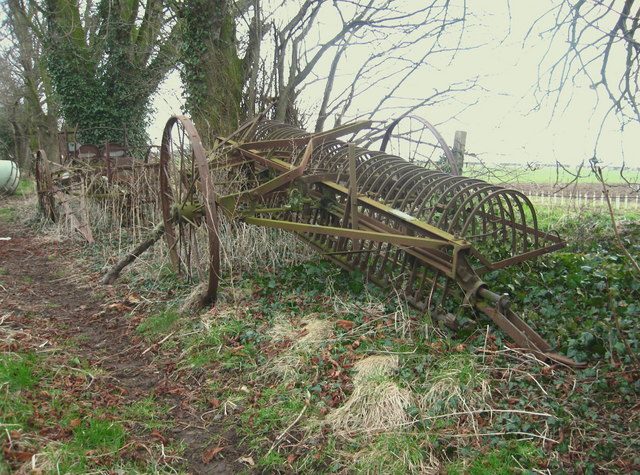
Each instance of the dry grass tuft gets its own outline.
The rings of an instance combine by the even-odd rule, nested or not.
[[[268,331],[268,335],[275,340],[281,340],[288,338],[294,341],[292,349],[296,351],[309,352],[316,350],[322,342],[329,338],[332,331],[332,322],[322,319],[315,318],[316,314],[309,314],[302,322],[303,326],[300,328],[296,328],[288,321],[282,321],[277,323]]]
[[[357,473],[375,474],[386,473],[421,474],[438,473],[441,466],[436,454],[427,437],[418,438],[410,436],[403,432],[391,432],[380,435],[377,441],[373,442],[363,449],[349,457],[351,464],[355,466]]]
[[[281,230],[251,225],[245,223],[227,219],[224,215],[220,215],[219,227],[220,239],[223,244],[221,248],[221,268],[228,271],[261,268],[272,268],[296,265],[309,260],[316,254],[292,234]]]
[[[399,363],[397,355],[374,355],[361,360],[356,363],[353,368],[356,373],[354,377],[354,385],[361,381],[388,377],[394,373],[398,368]]]
[[[379,431],[393,429],[411,421],[406,409],[415,404],[415,397],[410,390],[401,387],[389,379],[391,375],[398,367],[398,356],[372,356],[357,363],[354,368],[357,373],[354,378],[354,389],[348,400],[340,407],[328,415],[326,421],[336,431],[348,433],[375,430]]]
[[[275,318],[276,323],[267,331],[267,335],[274,341],[279,341],[293,336],[296,330],[289,320],[285,320],[283,316],[277,315]]]
[[[202,309],[204,297],[206,293],[207,289],[207,283],[203,282],[195,286],[188,296],[184,300],[180,307],[179,312],[181,314],[188,314],[192,315],[196,313]]]
[[[297,338],[294,344],[296,350],[309,353],[317,349],[321,343],[325,341],[330,337],[333,327],[333,322],[326,320],[322,320],[312,317],[305,320],[305,325],[303,328],[304,334]]]
[[[221,322],[239,319],[238,313],[239,313],[236,307],[230,306],[217,305],[200,315],[200,320],[205,331],[208,332],[213,328],[217,327],[220,321]]]
[[[319,349],[320,345],[330,337],[333,326],[331,321],[316,319],[314,315],[310,315],[303,321],[304,325],[301,329],[297,329],[288,321],[275,324],[268,332],[269,336],[274,340],[283,340],[287,338],[293,341],[293,345],[286,351],[277,356],[274,360],[270,361],[266,370],[266,375],[276,374],[286,379],[291,379],[296,378],[299,374],[299,370],[304,366],[306,358],[308,355]]]
[[[485,371],[478,362],[473,355],[462,354],[450,356],[441,360],[433,370],[427,375],[428,388],[420,400],[421,409],[430,413],[455,410],[470,413],[477,410],[488,408],[491,396],[489,381]]]

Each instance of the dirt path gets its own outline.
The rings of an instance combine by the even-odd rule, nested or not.
[[[198,379],[178,369],[172,354],[158,354],[157,349],[136,335],[135,328],[144,317],[143,310],[138,310],[137,301],[123,286],[101,287],[95,282],[100,276],[87,271],[77,259],[77,250],[73,245],[52,240],[5,217],[0,215],[0,266],[2,270],[0,293],[0,318],[5,328],[24,332],[42,343],[43,348],[69,345],[69,351],[77,353],[77,358],[88,361],[100,380],[99,386],[104,394],[110,393],[118,404],[133,405],[152,394],[159,405],[171,408],[165,416],[172,424],[162,434],[142,426],[136,437],[166,443],[181,441],[187,448],[180,456],[187,460],[164,460],[165,465],[174,466],[183,473],[185,465],[190,473],[236,473],[247,467],[236,461],[243,453],[236,447],[234,434],[222,434],[229,442],[222,460],[203,455],[210,447],[212,436],[219,435],[220,428],[203,422],[194,406],[200,389]],[[0,210],[6,209],[12,202],[5,200],[0,203]],[[98,405],[102,399],[96,397]]]

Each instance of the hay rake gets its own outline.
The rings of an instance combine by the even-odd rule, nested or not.
[[[151,159],[154,146],[132,147],[127,145],[125,129],[122,144],[108,142],[99,147],[94,144],[78,144],[78,137],[81,132],[92,132],[96,128],[79,131],[63,131],[58,133],[58,155],[55,160],[49,160],[44,150],[37,150],[34,154],[34,172],[38,197],[38,204],[43,216],[54,222],[63,217],[71,222],[71,226],[82,234],[89,243],[93,243],[93,234],[89,222],[86,199],[91,198],[94,202],[103,202],[103,209],[111,211],[113,221],[120,223],[127,221],[140,221],[145,213],[158,207],[155,203],[157,184],[157,172],[148,172],[159,165]],[[118,132],[120,129],[108,129]]]
[[[211,151],[205,151],[194,125],[185,117],[173,116],[164,129],[160,161],[160,198],[165,236],[173,265],[182,273],[204,282],[202,302],[215,302],[220,274],[220,244],[218,230],[218,213],[255,225],[281,229],[292,232],[322,255],[348,270],[359,270],[380,287],[396,289],[415,308],[435,314],[444,314],[456,296],[465,304],[488,316],[520,346],[543,358],[575,365],[571,359],[550,352],[551,346],[512,310],[507,296],[492,292],[480,277],[485,272],[502,268],[563,247],[565,243],[557,234],[541,232],[533,205],[522,193],[482,181],[428,169],[382,151],[371,151],[338,139],[371,127],[371,121],[360,121],[325,132],[313,134],[292,126],[265,120],[248,122],[231,137],[216,139]],[[235,184],[235,192],[225,191],[229,184]]]

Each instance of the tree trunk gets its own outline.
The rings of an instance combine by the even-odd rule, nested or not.
[[[236,129],[242,117],[241,110],[242,92],[244,81],[244,73],[242,63],[238,56],[235,43],[235,19],[230,12],[227,2],[223,0],[187,0],[183,8],[184,32],[182,44],[181,59],[183,66],[182,77],[185,88],[186,104],[206,148],[215,136],[228,134]]]

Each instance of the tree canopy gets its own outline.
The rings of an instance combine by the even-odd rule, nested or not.
[[[8,0],[13,22],[20,21],[29,26],[31,33],[41,45],[49,76],[59,102],[61,117],[68,128],[103,128],[84,135],[83,140],[97,142],[122,138],[120,133],[110,129],[128,128],[128,136],[135,142],[142,142],[146,139],[145,128],[150,98],[167,72],[174,66],[176,55],[175,18],[164,0],[150,0],[143,2],[136,0],[105,0],[80,2],[76,0]]]
[[[562,91],[573,84],[586,81],[595,91],[603,91],[611,103],[612,110],[625,122],[631,121],[640,122],[640,109],[638,105],[639,91],[638,81],[640,73],[640,3],[636,0],[610,0],[606,2],[598,0],[564,0],[557,4],[535,23],[541,23],[552,19],[543,33],[551,37],[550,47],[541,63],[546,80],[544,84],[545,93],[556,94],[556,101]],[[558,42],[562,42],[563,46],[559,47]]]
[[[126,128],[131,142],[144,142],[151,97],[166,74],[177,66],[184,86],[184,105],[204,137],[232,132],[240,122],[267,110],[270,117],[322,131],[328,119],[336,123],[361,117],[403,117],[425,106],[448,99],[474,86],[474,77],[453,79],[444,87],[428,80],[415,87],[416,74],[438,63],[444,67],[466,43],[463,38],[472,9],[467,3],[438,0],[410,5],[394,0],[284,0],[6,0],[5,6],[13,42],[13,67],[21,77],[27,135],[40,137],[29,146],[38,146],[61,125],[68,128],[103,128],[81,138],[95,143],[121,138],[121,133],[109,130]],[[637,103],[639,66],[638,27],[640,10],[636,0],[611,0],[608,4],[592,0],[564,0],[532,24],[543,23],[553,41],[542,65],[547,81],[544,93],[560,92],[573,82],[587,80],[594,89],[605,91],[614,111],[625,121],[640,121]],[[310,103],[301,101],[301,91],[312,92],[316,99]],[[558,57],[557,42],[561,40],[568,45]]]

